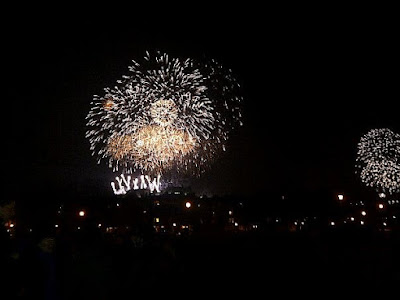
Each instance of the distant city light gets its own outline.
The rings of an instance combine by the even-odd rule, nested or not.
[[[364,217],[366,215],[366,211],[361,211],[361,213]]]
[[[343,194],[339,194],[338,197],[339,200],[343,200],[344,198]]]
[[[381,203],[378,205],[379,209],[383,209],[384,207],[385,206]]]
[[[188,200],[185,204],[186,208],[190,208],[191,206],[191,204]]]
[[[157,223],[161,222],[160,221],[160,220],[157,216],[155,219],[156,224]]]
[[[98,225],[98,227],[99,229],[102,225],[100,222]]]
[[[84,217],[85,216],[85,212],[86,211],[83,210],[79,211],[79,215],[80,217]]]
[[[330,224],[332,226],[336,225],[335,224],[335,222],[331,221]]]
[[[363,225],[364,225],[364,221],[360,221],[360,224]]]
[[[55,228],[58,228],[60,226],[57,224],[55,224]]]

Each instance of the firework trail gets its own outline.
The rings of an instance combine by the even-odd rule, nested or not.
[[[240,106],[242,98],[239,94],[240,87],[231,70],[227,70],[214,60],[204,63],[189,59],[170,58],[167,54],[158,52],[152,55],[147,52],[142,62],[133,61],[133,65],[128,67],[130,73],[117,82],[117,86],[104,88],[104,95],[94,95],[90,110],[87,116],[87,126],[86,137],[89,141],[92,154],[97,157],[98,163],[105,160],[113,171],[121,170],[125,172],[145,171],[156,174],[164,174],[169,172],[199,174],[208,169],[211,163],[220,152],[224,150],[231,131],[242,124]]]
[[[358,150],[356,162],[357,171],[363,183],[368,186],[374,188],[378,192],[393,194],[400,191],[400,135],[386,128],[381,129],[373,129],[363,136],[358,144]]]

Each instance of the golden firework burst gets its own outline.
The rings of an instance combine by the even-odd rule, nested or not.
[[[124,159],[129,158],[132,153],[134,147],[132,135],[116,136],[118,135],[114,136],[109,140],[107,150],[108,148],[108,153],[116,160],[120,160]]]

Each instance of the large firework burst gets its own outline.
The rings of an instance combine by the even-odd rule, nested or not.
[[[233,75],[231,70],[227,70],[213,59],[204,64],[191,59],[170,58],[167,54],[158,52],[153,56],[147,52],[142,62],[133,61],[133,65],[129,66],[130,74],[122,77],[113,88],[104,88],[104,95],[94,95],[90,110],[87,116],[87,135],[92,153],[98,157],[98,162],[106,160],[113,171],[121,169],[126,172],[143,171],[164,174],[171,171],[199,174],[208,168],[211,161],[223,150],[233,128],[241,124],[240,104],[242,99],[238,92],[239,86]]]
[[[400,135],[386,128],[380,129],[373,129],[361,137],[360,141],[358,144],[358,155],[356,161],[356,167],[362,182],[366,185],[374,188],[379,192],[392,194],[400,191]]]

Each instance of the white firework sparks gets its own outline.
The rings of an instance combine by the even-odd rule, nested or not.
[[[358,144],[358,154],[356,166],[362,182],[369,187],[375,188],[377,192],[387,193],[392,194],[400,191],[400,135],[386,128],[381,129],[373,129],[363,136]]]
[[[114,171],[121,169],[129,173],[139,170],[157,173],[193,171],[198,174],[207,169],[210,163],[225,146],[232,129],[241,124],[240,104],[242,99],[238,94],[239,85],[232,74],[232,70],[226,70],[214,60],[207,63],[200,63],[192,59],[169,58],[167,54],[158,53],[153,57],[147,52],[142,63],[135,62],[128,68],[131,74],[122,77],[114,88],[105,88],[103,96],[94,95],[92,106],[87,116],[88,129],[86,133],[93,155],[98,156],[98,162],[105,160]]]

